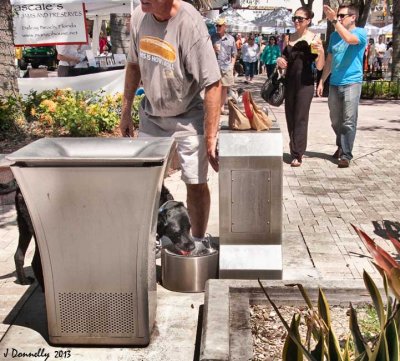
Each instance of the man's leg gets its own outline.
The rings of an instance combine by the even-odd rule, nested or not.
[[[205,234],[207,227],[209,217],[210,207],[210,194],[207,182],[202,184],[186,184],[187,188],[187,205],[189,214],[191,221],[192,236],[199,238],[203,238]]]
[[[181,165],[182,173],[182,180],[185,182],[187,190],[187,206],[190,218],[192,235],[197,238],[203,238],[205,234],[208,222],[210,207],[210,193],[207,183],[208,163],[208,159],[203,135],[199,136],[192,136],[175,138],[178,145],[177,149]]]
[[[336,137],[336,145],[341,149],[341,129],[343,113],[343,106],[340,92],[339,91],[339,87],[337,86],[330,85],[329,90],[328,105],[330,112],[331,125],[335,133]]]
[[[352,151],[354,143],[356,133],[358,114],[358,109],[359,101],[361,93],[362,85],[361,83],[352,84],[343,86],[344,90],[343,117],[344,116],[340,134],[342,151],[342,158],[349,160],[353,159]]]

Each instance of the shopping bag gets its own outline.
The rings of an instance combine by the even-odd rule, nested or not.
[[[272,121],[265,112],[258,108],[252,97],[251,93],[249,91],[245,91],[242,97],[246,116],[247,116],[250,122],[251,128],[258,131],[265,130],[269,130],[272,126]]]
[[[250,122],[248,118],[236,104],[230,99],[228,100],[229,118],[229,129],[234,130],[247,130],[251,129],[251,127]]]

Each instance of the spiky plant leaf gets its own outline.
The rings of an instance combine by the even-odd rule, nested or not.
[[[318,303],[318,310],[319,314],[325,323],[328,328],[328,330],[331,326],[331,321],[329,305],[326,298],[324,293],[321,288],[319,288]]]
[[[287,284],[285,285],[289,287],[293,287],[297,286],[299,290],[309,309],[313,310],[313,305],[310,298],[307,293],[302,284],[296,283],[294,284]]]
[[[400,241],[395,238],[387,231],[388,232],[386,232],[389,239],[395,248],[398,253],[400,254]]]
[[[291,336],[287,335],[284,345],[282,355],[282,361],[303,361],[303,356],[301,348],[296,345],[301,342],[299,331],[300,315],[294,313],[290,326],[290,330],[295,336],[299,343],[294,342]]]
[[[350,345],[349,347],[350,343],[350,336],[348,336],[346,341],[344,350],[343,355],[343,361],[351,361],[350,356]]]
[[[288,334],[296,344],[302,351],[305,357],[310,361],[317,361],[311,354],[302,344],[302,343],[298,341],[296,337],[290,329],[289,325],[287,323],[283,317],[275,303],[272,300],[266,291],[261,282],[258,278],[258,282],[263,292],[267,298],[273,308],[277,314],[288,333]]]
[[[343,361],[339,344],[336,336],[333,331],[331,327],[329,327],[328,345],[329,357],[329,361]]]
[[[387,325],[386,329],[385,330],[385,335],[387,342],[389,358],[390,361],[398,361],[399,359],[399,341],[397,328],[394,320],[392,319]]]
[[[372,279],[366,271],[364,269],[363,275],[364,283],[371,297],[378,317],[380,323],[380,327],[382,331],[384,327],[386,322],[386,317],[385,310],[381,295],[376,285]]]
[[[357,318],[357,314],[351,303],[350,304],[350,309],[349,326],[353,339],[355,349],[355,353],[357,357],[359,355],[366,354],[368,358],[371,355],[372,351],[370,350],[363,337],[359,327]]]
[[[323,361],[324,360],[325,344],[325,337],[323,333],[321,331],[320,336],[320,337],[314,349],[314,350],[311,351],[311,355],[317,360],[319,361]]]
[[[369,361],[390,361],[389,356],[389,354],[386,340],[385,336],[384,331],[381,331],[379,338],[371,356],[370,355]]]
[[[389,285],[394,294],[398,301],[399,299],[400,301],[400,269],[396,268],[391,269],[389,276],[388,274],[387,276]]]
[[[355,230],[366,247],[373,257],[376,263],[384,270],[387,275],[390,274],[390,270],[393,268],[397,268],[399,267],[395,260],[384,250],[380,247],[364,232],[352,224],[352,226]]]
[[[359,355],[353,360],[356,361],[370,361],[370,359],[368,355],[366,354],[368,353],[364,353]]]

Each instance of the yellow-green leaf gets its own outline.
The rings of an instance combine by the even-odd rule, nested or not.
[[[381,295],[376,285],[372,279],[366,271],[364,269],[363,276],[364,282],[367,289],[371,296],[380,324],[381,331],[383,329],[386,322],[386,318],[385,311]]]
[[[399,359],[399,341],[397,328],[394,320],[392,319],[387,326],[385,330],[385,334],[387,342],[388,350],[389,357],[390,361],[398,361]]]
[[[297,343],[293,340],[291,336],[288,334],[285,341],[282,354],[282,361],[302,361],[303,359],[302,349],[298,347]],[[299,333],[300,316],[298,314],[294,314],[290,325],[290,329],[292,333],[300,344],[301,341]]]
[[[323,291],[319,287],[318,304],[318,312],[328,328],[330,328],[331,324],[331,322],[330,311],[328,302]]]
[[[343,359],[341,355],[340,347],[336,336],[333,331],[331,327],[329,327],[329,338],[328,343],[329,357],[329,361],[343,361]]]
[[[371,355],[372,351],[370,350],[363,337],[359,327],[357,318],[357,314],[351,303],[350,304],[350,309],[349,326],[353,339],[356,355],[361,355],[366,352],[367,356]]]

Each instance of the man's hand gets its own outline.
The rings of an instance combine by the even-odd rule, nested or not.
[[[325,12],[326,18],[330,21],[336,19],[336,10],[333,9],[327,5],[324,5],[323,8],[324,14]]]
[[[217,137],[206,137],[205,142],[206,140],[206,146],[208,159],[210,164],[215,171],[218,172],[219,168],[219,163],[217,147]]]
[[[321,97],[323,93],[324,85],[322,81],[320,81],[317,88],[317,93],[318,97]]]
[[[130,109],[123,109],[121,116],[120,124],[119,126],[121,133],[122,137],[133,137],[133,122],[131,113]]]

